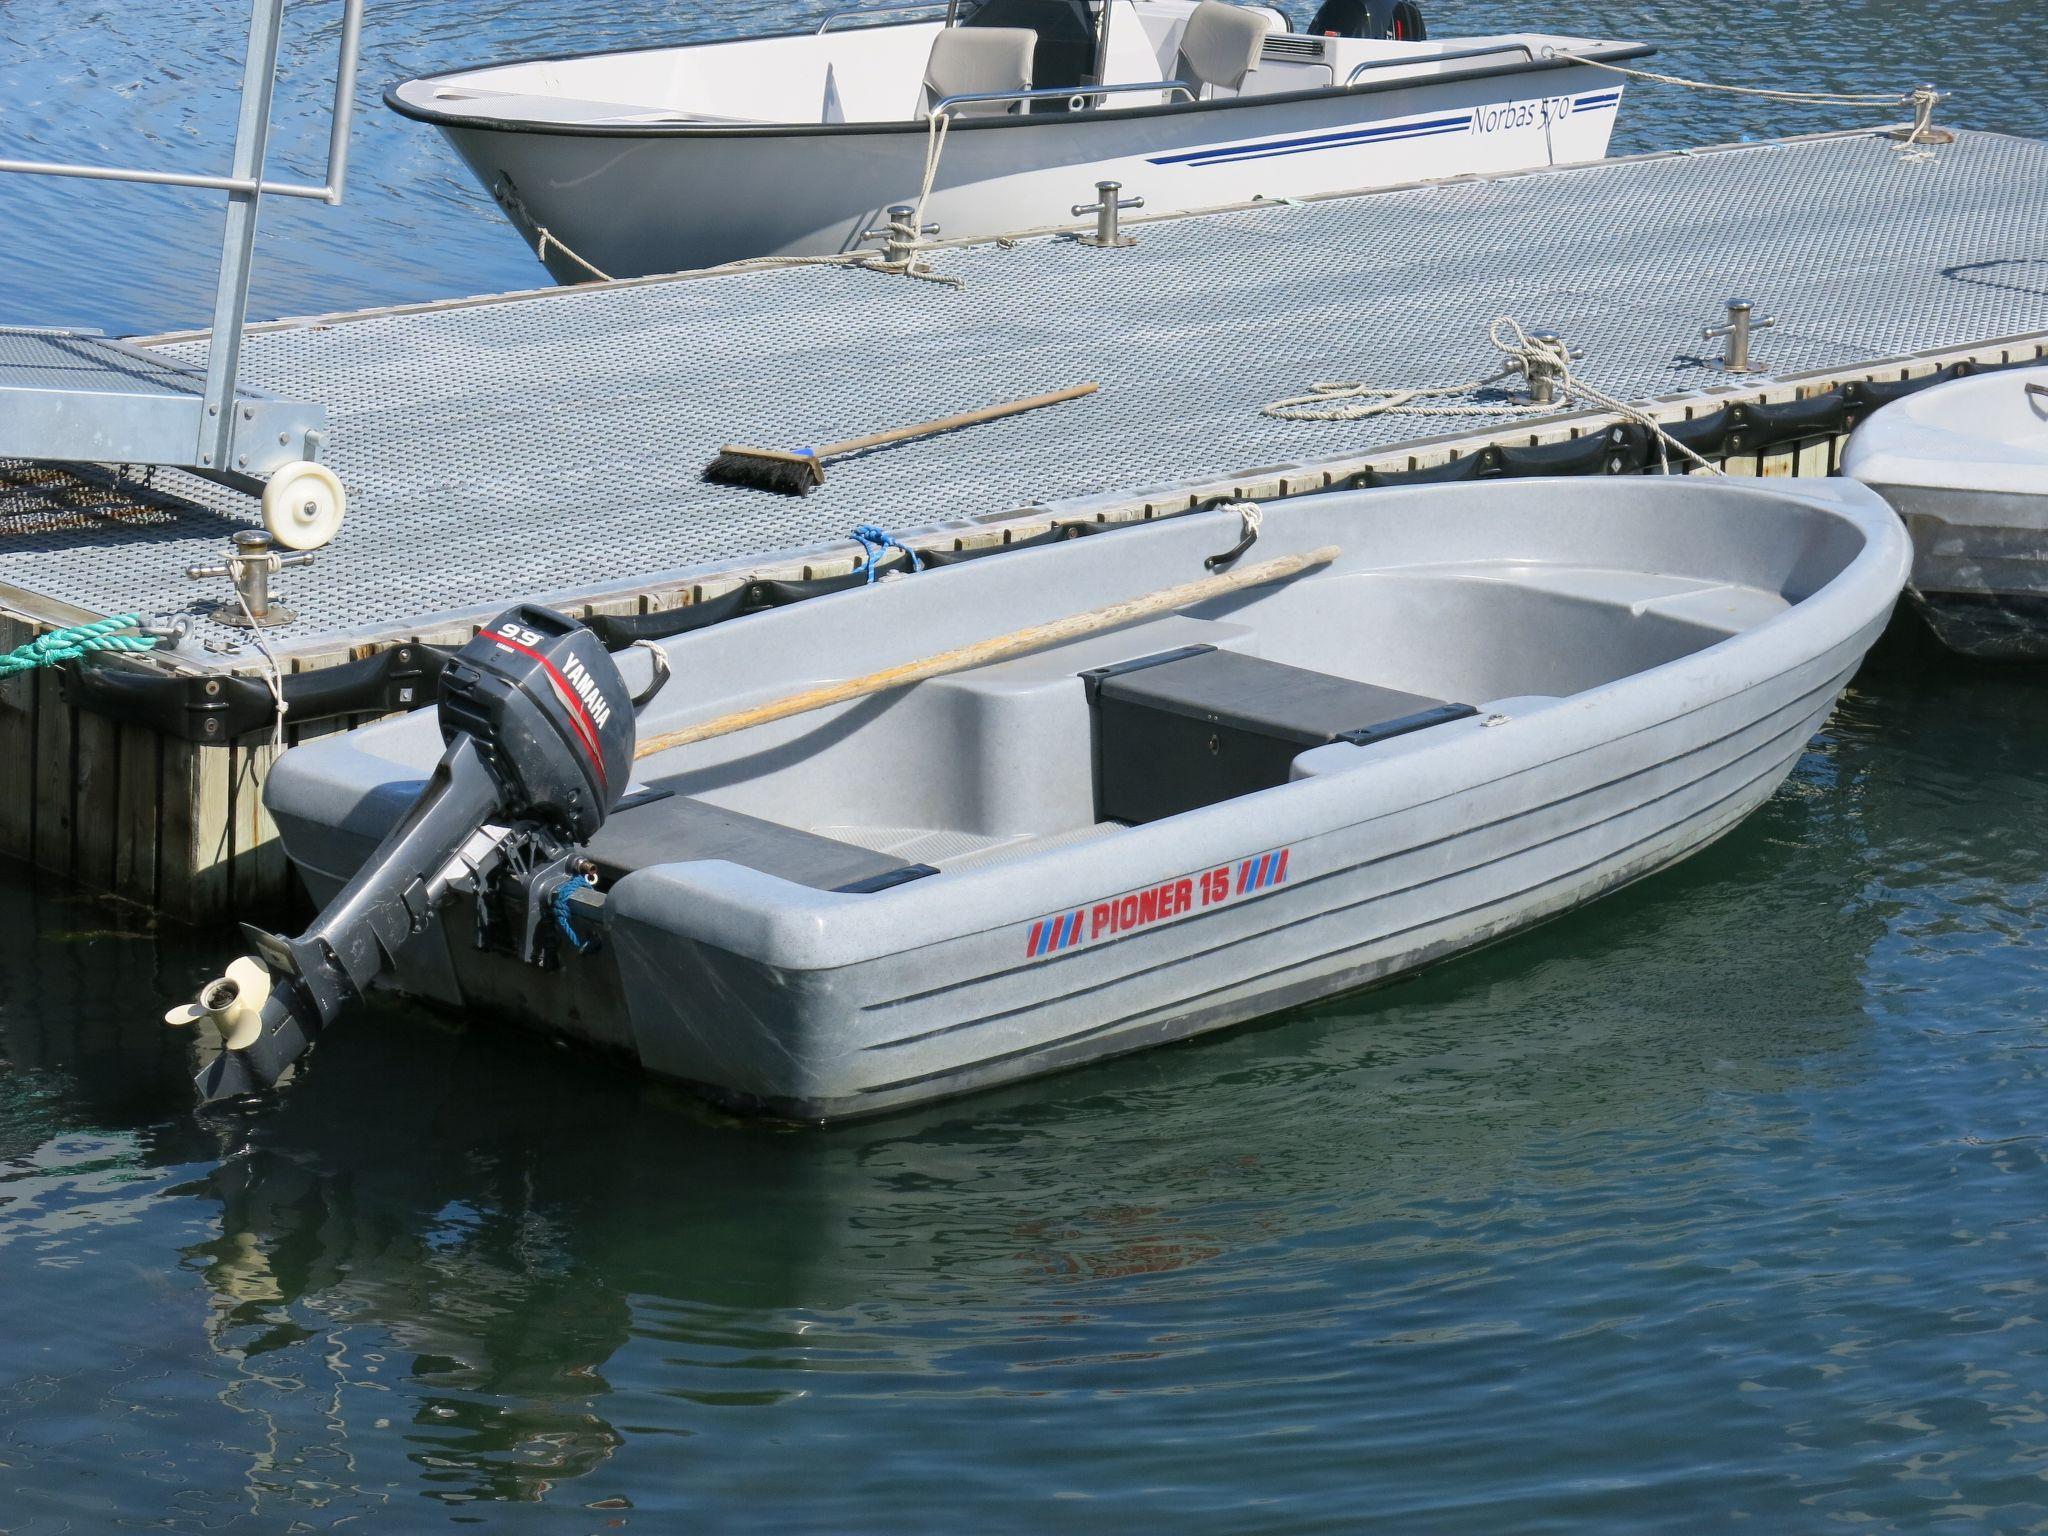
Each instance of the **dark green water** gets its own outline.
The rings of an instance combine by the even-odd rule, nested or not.
[[[0,882],[0,1533],[508,1530],[1627,1532],[2029,1530],[2048,1522],[2048,1187],[2041,1130],[2048,1059],[2048,675],[1941,663],[1901,628],[1774,802],[1716,849],[1583,913],[1409,983],[1235,1034],[864,1127],[816,1133],[735,1124],[544,1047],[381,1010],[336,1033],[278,1103],[205,1122],[188,1112],[186,1043],[154,1022],[232,949],[222,936],[174,936],[16,870]],[[678,5],[373,0],[359,182],[345,212],[279,211],[260,268],[258,310],[304,310],[529,284],[538,271],[434,141],[371,107],[368,86],[457,59],[782,20],[759,0],[717,16]],[[2048,133],[2048,20],[2031,4],[1659,4],[1615,12],[1495,0],[1435,14],[1451,29],[1572,25],[1656,37],[1680,69],[1866,90],[1929,76],[1957,90],[1954,121]],[[195,164],[220,121],[238,23],[227,0],[91,7],[11,0],[0,11],[0,154],[124,153]],[[117,224],[159,204],[143,193],[1,183],[0,318],[150,328],[203,314],[213,226]],[[1632,92],[1616,147],[1636,149],[1830,125],[1741,103]],[[287,146],[318,138],[303,101],[286,109]]]
[[[152,1023],[161,996],[189,992],[219,959],[219,943],[148,938],[117,912],[16,881],[0,883],[0,1499],[0,1530],[329,1530],[481,1522],[491,1529],[1104,1530],[1696,1531],[1729,1527],[2030,1530],[2048,1518],[2043,1095],[2048,1089],[2048,733],[2041,673],[1970,671],[1924,657],[1909,630],[1871,667],[1781,796],[1721,846],[1613,900],[1424,978],[1231,1035],[872,1125],[820,1132],[736,1124],[543,1047],[382,1011],[335,1035],[280,1102],[203,1125],[185,1110],[186,1045]]]

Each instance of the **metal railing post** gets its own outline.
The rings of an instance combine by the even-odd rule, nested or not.
[[[258,217],[280,38],[283,0],[253,0],[231,176],[249,185],[230,191],[208,353],[204,411],[197,448],[199,466],[222,471],[231,470],[236,384]]]
[[[326,180],[327,202],[337,206],[343,198],[354,102],[354,93],[360,47],[363,0],[344,0],[335,95],[331,117]]]

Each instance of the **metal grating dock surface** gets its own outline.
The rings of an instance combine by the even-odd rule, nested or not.
[[[1497,314],[1557,330],[1587,351],[1582,372],[1607,390],[1643,399],[1722,383],[1698,334],[1735,292],[1780,317],[1758,340],[1759,363],[1781,375],[2048,330],[2048,143],[1966,132],[1930,162],[1907,159],[1885,136],[1847,135],[1727,148],[1148,223],[1133,250],[1102,252],[1056,237],[942,250],[933,265],[966,279],[962,290],[843,268],[795,268],[678,278],[282,323],[248,336],[243,382],[329,408],[332,458],[353,498],[341,540],[279,585],[301,617],[276,643],[303,650],[341,633],[402,628],[536,594],[557,599],[844,538],[860,522],[906,531],[1046,501],[1307,460],[1437,435],[1444,422],[1400,414],[1345,424],[1285,423],[1257,407],[1333,376],[1401,386],[1475,379],[1496,365],[1485,331]],[[92,611],[198,611],[203,595],[182,569],[216,557],[233,528],[257,523],[253,501],[187,477],[160,471],[153,495],[0,488],[0,582]],[[725,441],[796,447],[1091,379],[1103,385],[1095,398],[833,465],[826,487],[802,501],[701,483],[699,469]],[[154,343],[179,362],[203,360],[204,339]]]

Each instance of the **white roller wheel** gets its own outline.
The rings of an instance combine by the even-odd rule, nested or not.
[[[278,545],[291,550],[302,551],[318,549],[329,543],[340,529],[346,510],[346,495],[340,479],[327,466],[306,460],[285,464],[268,479],[262,497],[262,517],[267,530]]]

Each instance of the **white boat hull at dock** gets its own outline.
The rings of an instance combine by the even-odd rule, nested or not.
[[[1857,429],[1843,457],[1843,473],[1876,488],[1898,512],[1912,536],[1915,558],[1908,593],[1943,645],[1960,654],[1995,660],[2048,660],[2048,367],[1998,371],[1951,381],[1885,406]]]
[[[1099,110],[954,118],[923,215],[941,240],[968,239],[1091,222],[1074,216],[1103,180],[1142,200],[1145,216],[1603,159],[1622,96],[1621,75],[1543,53],[1557,48],[1622,60],[1649,51],[1638,45],[1519,34],[1509,38],[1392,45],[1288,38],[1306,47],[1408,49],[1342,87],[1333,65],[1306,71],[1318,86],[1192,101],[1110,95]],[[436,125],[559,281],[683,271],[751,257],[836,255],[863,247],[891,207],[917,204],[932,132],[921,113],[845,122],[697,122],[681,111],[627,111],[582,119],[556,95],[624,89],[612,83],[575,85],[604,58],[477,69],[403,83],[386,96],[396,111]],[[892,26],[821,38],[764,39],[719,47],[859,44],[912,52],[928,47],[935,28]],[[1260,73],[1297,67],[1274,59]],[[608,83],[628,66],[607,66]]]

